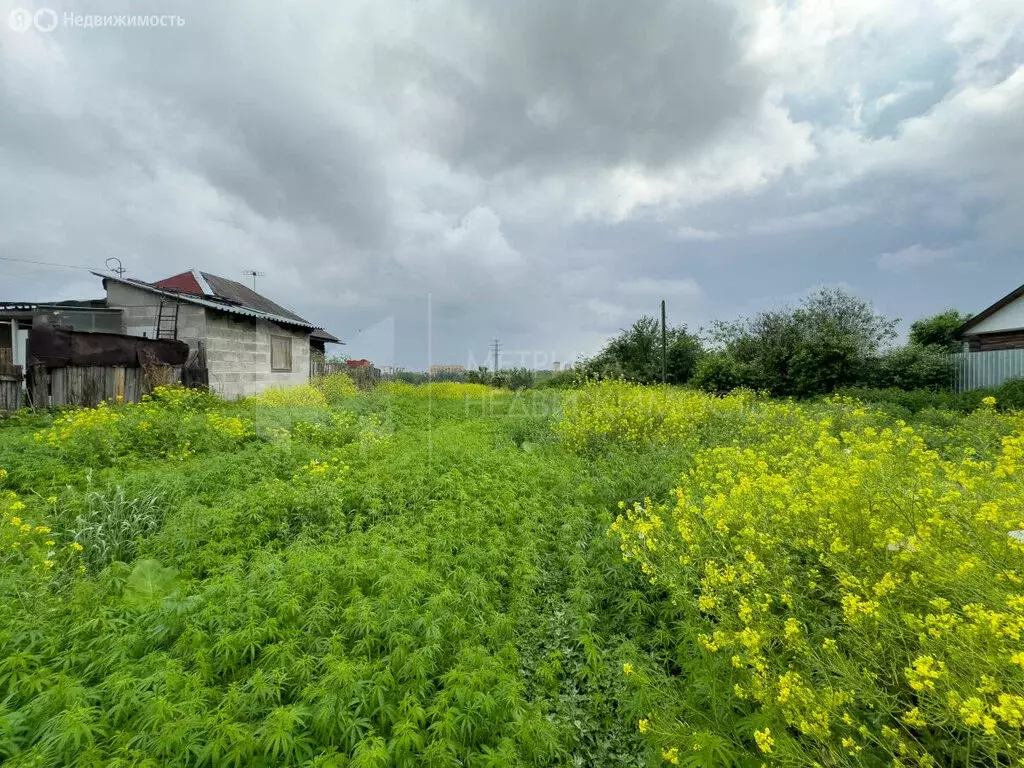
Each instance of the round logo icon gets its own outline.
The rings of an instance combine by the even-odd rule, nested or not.
[[[10,28],[16,32],[23,33],[32,27],[33,23],[33,17],[32,13],[22,8],[14,8],[10,13],[8,17],[8,23]]]
[[[48,33],[53,31],[57,27],[58,23],[57,13],[53,10],[48,8],[40,8],[35,13],[33,17],[33,22],[37,30],[41,32]]]

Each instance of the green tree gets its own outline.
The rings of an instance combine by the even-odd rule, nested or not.
[[[892,388],[904,390],[923,390],[940,391],[950,387],[953,377],[953,365],[948,353],[945,349],[937,345],[926,346],[912,343],[905,346],[888,350],[873,360],[863,380],[866,386],[882,389]]]
[[[662,342],[660,322],[651,316],[643,316],[630,327],[611,340],[600,353],[586,364],[587,371],[600,376],[620,376],[633,381],[648,383],[660,382],[662,375]],[[669,383],[684,383],[691,379],[703,350],[699,339],[688,332],[684,325],[666,328],[666,378]]]
[[[950,352],[960,351],[962,342],[954,338],[954,332],[971,317],[951,308],[930,317],[920,319],[911,324],[909,335],[910,342],[917,345],[938,347]]]
[[[512,368],[500,369],[494,373],[490,382],[493,386],[513,390],[519,390],[528,388],[532,386],[534,382],[534,376],[532,371],[524,367],[516,367]]]
[[[837,289],[823,289],[803,299],[798,307],[761,312],[753,317],[727,323],[720,322],[711,327],[710,338],[718,354],[700,370],[697,380],[702,387],[716,391],[740,385],[781,395],[806,396],[825,393],[862,381],[872,362],[895,335],[896,322],[877,314],[870,303]]]

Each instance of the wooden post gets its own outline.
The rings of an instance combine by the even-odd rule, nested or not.
[[[117,366],[115,370],[114,395],[115,399],[120,398],[123,402],[125,399],[126,381],[125,368],[122,366]]]
[[[662,383],[666,384],[666,355],[667,340],[666,331],[666,304],[665,300],[661,300],[661,319],[662,373]]]

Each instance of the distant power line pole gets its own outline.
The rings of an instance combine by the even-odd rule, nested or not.
[[[497,372],[498,370],[499,353],[501,349],[501,347],[499,339],[494,339],[492,345],[492,349],[494,361],[494,371]]]
[[[242,272],[247,276],[252,276],[253,289],[254,293],[256,290],[256,281],[257,277],[261,277],[266,275],[266,273],[261,271],[251,270],[246,270]]]
[[[661,320],[662,374],[662,383],[666,384],[666,304],[665,300],[661,300]]]

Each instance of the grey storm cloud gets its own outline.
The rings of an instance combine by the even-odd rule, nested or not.
[[[724,4],[704,2],[679,3],[668,0],[643,0],[637,3],[581,2],[546,2],[508,3],[491,1],[472,5],[471,18],[478,45],[489,51],[476,68],[461,68],[425,54],[420,67],[423,83],[451,105],[434,140],[439,150],[457,164],[467,164],[487,175],[521,167],[550,174],[566,167],[634,163],[655,167],[684,157],[709,141],[721,128],[752,115],[767,80],[744,56],[734,10]]]
[[[82,266],[79,270],[0,260],[0,300],[98,296],[101,287],[83,270],[116,255],[138,279],[155,279],[193,266],[237,279],[248,268],[268,272],[259,289],[345,338],[353,355],[417,367],[425,365],[429,306],[435,360],[482,362],[493,336],[528,362],[593,353],[607,336],[667,299],[672,319],[693,326],[785,301],[821,285],[846,285],[891,314],[909,319],[951,305],[976,310],[1022,282],[1021,160],[1024,156],[1024,7],[1014,0],[818,3],[811,0],[576,2],[435,0],[270,5],[247,2],[53,2],[57,15],[178,14],[185,26],[149,29],[59,27],[51,33],[12,30],[2,21],[16,4],[39,8],[29,0],[0,2],[0,257]]]

